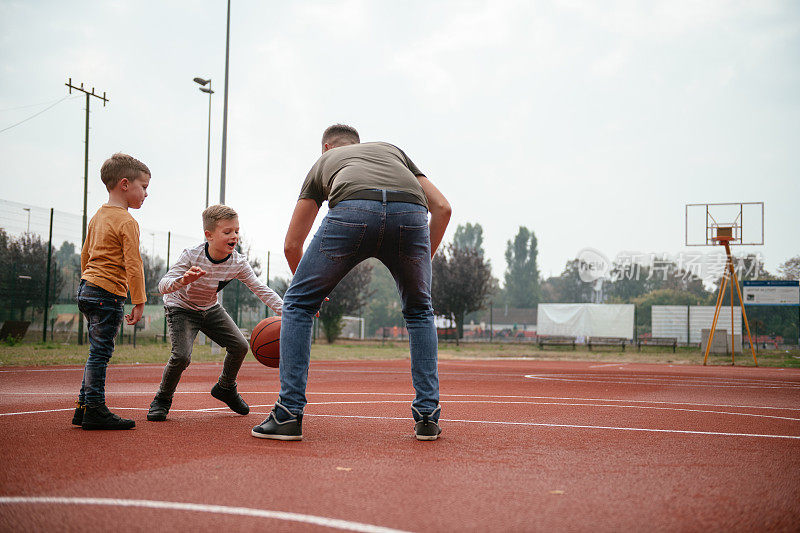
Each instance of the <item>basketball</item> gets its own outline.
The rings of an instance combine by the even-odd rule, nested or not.
[[[269,367],[276,368],[279,366],[280,354],[279,348],[280,342],[281,320],[281,316],[275,316],[261,320],[253,330],[250,337],[250,345],[255,358],[264,365]]]

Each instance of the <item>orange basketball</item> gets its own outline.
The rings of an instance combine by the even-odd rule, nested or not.
[[[255,358],[261,363],[269,367],[276,368],[279,366],[280,354],[279,348],[280,342],[281,320],[281,316],[275,316],[264,319],[258,323],[251,333],[250,341],[250,345]]]

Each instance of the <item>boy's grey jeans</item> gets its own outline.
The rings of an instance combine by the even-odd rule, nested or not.
[[[171,399],[175,391],[182,373],[190,363],[193,344],[199,331],[201,331],[216,343],[225,348],[227,352],[219,380],[220,385],[226,388],[236,388],[236,377],[249,348],[249,344],[232,319],[221,305],[217,305],[205,311],[190,310],[177,307],[164,307],[171,336],[171,356],[164,370],[158,393],[159,398]]]

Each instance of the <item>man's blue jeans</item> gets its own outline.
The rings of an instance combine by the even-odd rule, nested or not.
[[[82,280],[78,288],[77,297],[78,308],[84,315],[87,321],[90,346],[89,355],[85,367],[82,384],[79,395],[79,402],[88,406],[97,406],[105,403],[105,388],[106,368],[114,350],[116,336],[123,319],[125,298],[111,293],[101,288],[88,285]]]
[[[301,413],[307,402],[305,395],[309,368],[313,318],[323,301],[349,271],[365,259],[375,257],[387,267],[395,280],[402,300],[402,309],[409,334],[412,382],[417,395],[412,404],[420,414],[432,414],[439,404],[439,385],[437,365],[438,345],[431,299],[431,271],[430,239],[426,207],[411,203],[364,200],[344,200],[329,211],[302,258],[284,298],[280,350],[280,403],[295,415]]]

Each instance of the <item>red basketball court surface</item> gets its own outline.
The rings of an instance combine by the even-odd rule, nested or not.
[[[138,423],[132,431],[85,431],[69,425],[83,367],[0,368],[0,529],[4,531],[62,530],[169,531],[737,531],[800,529],[800,371],[790,369],[498,360],[440,362],[443,436],[436,442],[415,441],[409,405],[413,397],[408,361],[312,362],[303,442],[282,442],[252,438],[249,430],[267,416],[278,391],[277,371],[249,360],[240,373],[239,390],[252,409],[248,416],[237,416],[208,394],[222,367],[218,364],[194,364],[184,373],[167,422],[147,422],[144,416],[161,377],[162,365],[110,366],[106,401],[112,410]]]

